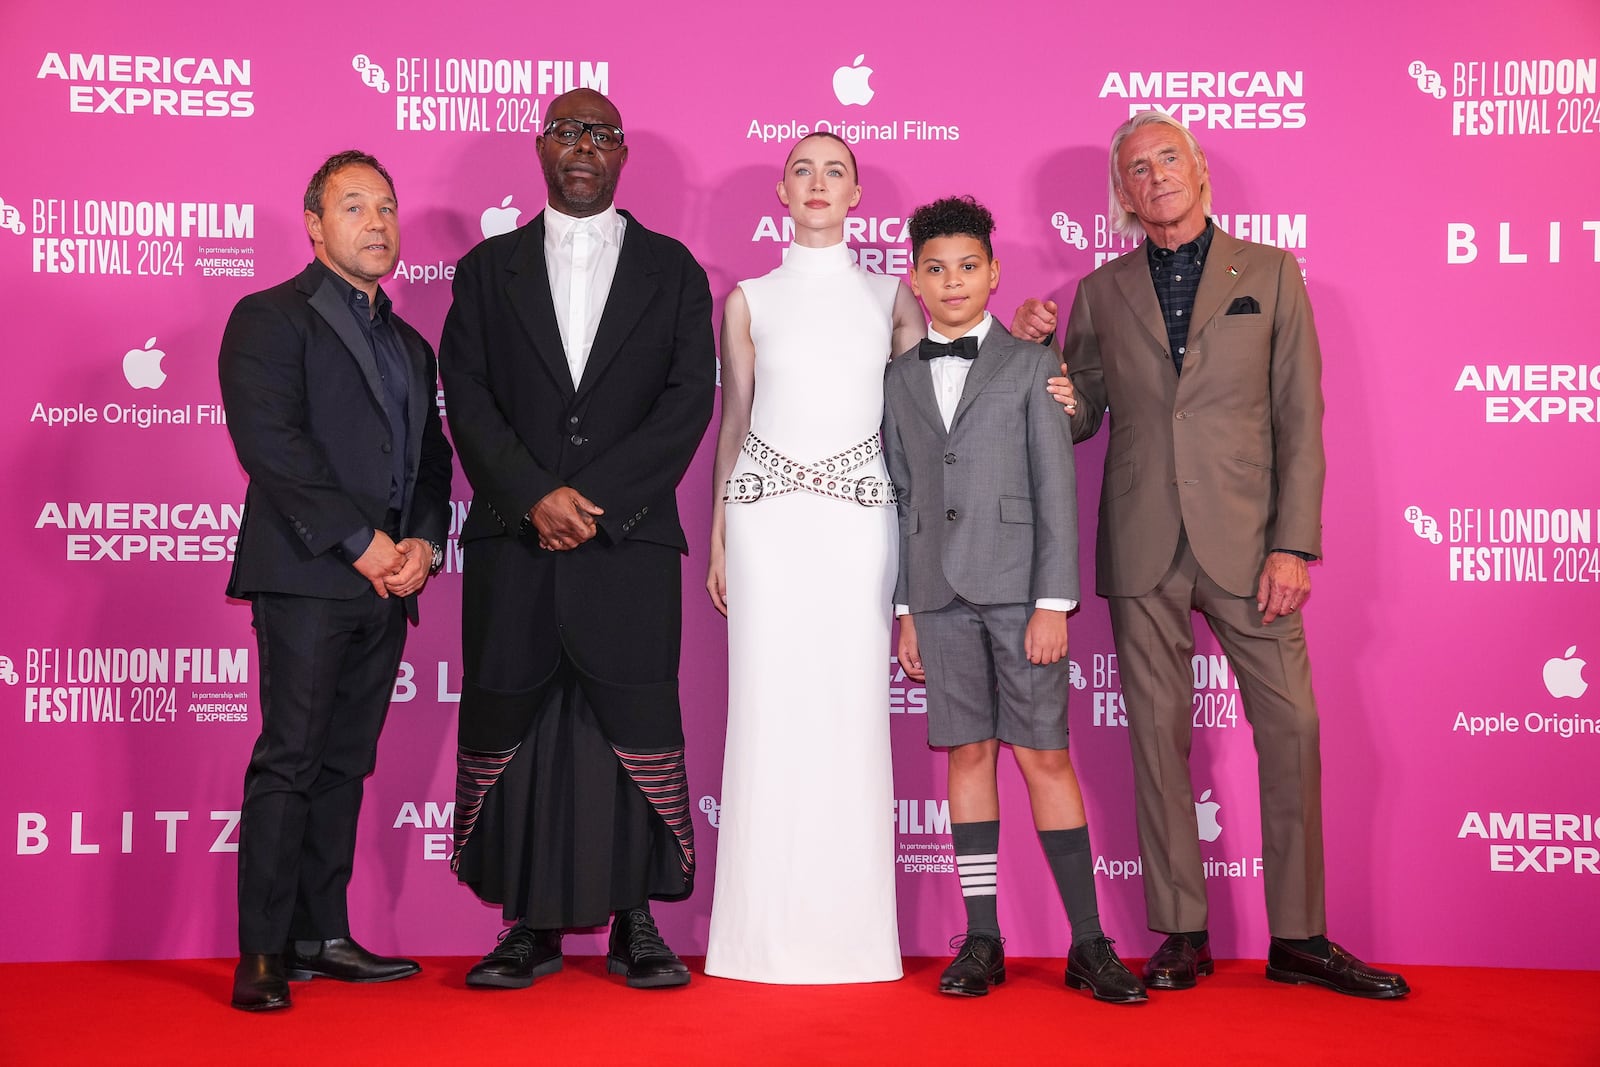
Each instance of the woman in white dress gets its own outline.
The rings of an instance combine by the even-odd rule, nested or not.
[[[729,707],[714,894],[706,968],[709,975],[770,983],[809,984],[887,981],[902,976],[896,916],[888,680],[898,524],[879,446],[885,364],[925,335],[924,319],[911,291],[894,278],[860,271],[844,241],[844,219],[861,197],[854,155],[843,139],[819,134],[802,139],[790,152],[776,193],[794,220],[795,234],[780,268],[736,287],[726,301],[721,340],[722,412],[715,463],[709,594],[729,623]]]

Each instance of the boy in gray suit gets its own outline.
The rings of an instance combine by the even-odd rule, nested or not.
[[[929,743],[948,748],[950,813],[968,927],[955,959],[940,977],[941,992],[978,997],[1005,980],[1004,958],[996,908],[996,866],[999,836],[996,766],[1000,743],[1010,744],[1028,787],[1035,825],[1073,929],[1065,983],[1111,1003],[1143,1003],[1146,989],[1120,961],[1100,928],[1085,813],[1068,750],[1067,698],[1069,689],[1067,613],[1076,607],[1078,588],[1075,484],[1070,425],[1045,386],[1057,363],[1050,349],[1014,338],[985,311],[1000,272],[991,245],[992,215],[969,197],[942,199],[915,210],[908,223],[913,247],[912,286],[931,320],[928,339],[891,362],[885,385],[884,439],[888,469],[897,493],[901,536],[895,602],[901,625],[898,659],[909,676],[927,684]]]

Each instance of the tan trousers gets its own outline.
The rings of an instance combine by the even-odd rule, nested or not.
[[[1233,667],[1258,756],[1266,907],[1271,937],[1308,938],[1326,933],[1320,778],[1319,727],[1303,625],[1298,612],[1263,626],[1253,597],[1240,598],[1221,588],[1203,572],[1184,537],[1171,570],[1153,592],[1139,597],[1108,598],[1134,760],[1138,824],[1149,928],[1166,934],[1207,929],[1207,902],[1190,771],[1193,690],[1191,668],[1194,645],[1192,610],[1202,612]]]

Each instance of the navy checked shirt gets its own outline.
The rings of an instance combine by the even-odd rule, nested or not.
[[[1208,217],[1204,231],[1195,240],[1182,244],[1175,250],[1161,248],[1147,240],[1146,244],[1149,267],[1164,319],[1169,342],[1169,351],[1177,373],[1181,374],[1191,315],[1204,264],[1214,233],[1214,226]]]

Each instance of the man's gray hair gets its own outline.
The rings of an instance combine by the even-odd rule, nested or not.
[[[1197,164],[1204,164],[1205,157],[1196,140],[1187,127],[1168,113],[1152,109],[1136,113],[1116,130],[1110,143],[1109,174],[1109,216],[1116,233],[1130,239],[1142,239],[1145,235],[1144,228],[1134,213],[1122,209],[1118,194],[1121,187],[1122,177],[1118,165],[1118,154],[1123,143],[1136,129],[1153,124],[1165,124],[1179,132],[1191,151]],[[1208,171],[1205,183],[1200,192],[1201,204],[1204,214],[1209,217],[1212,209],[1212,194]]]

